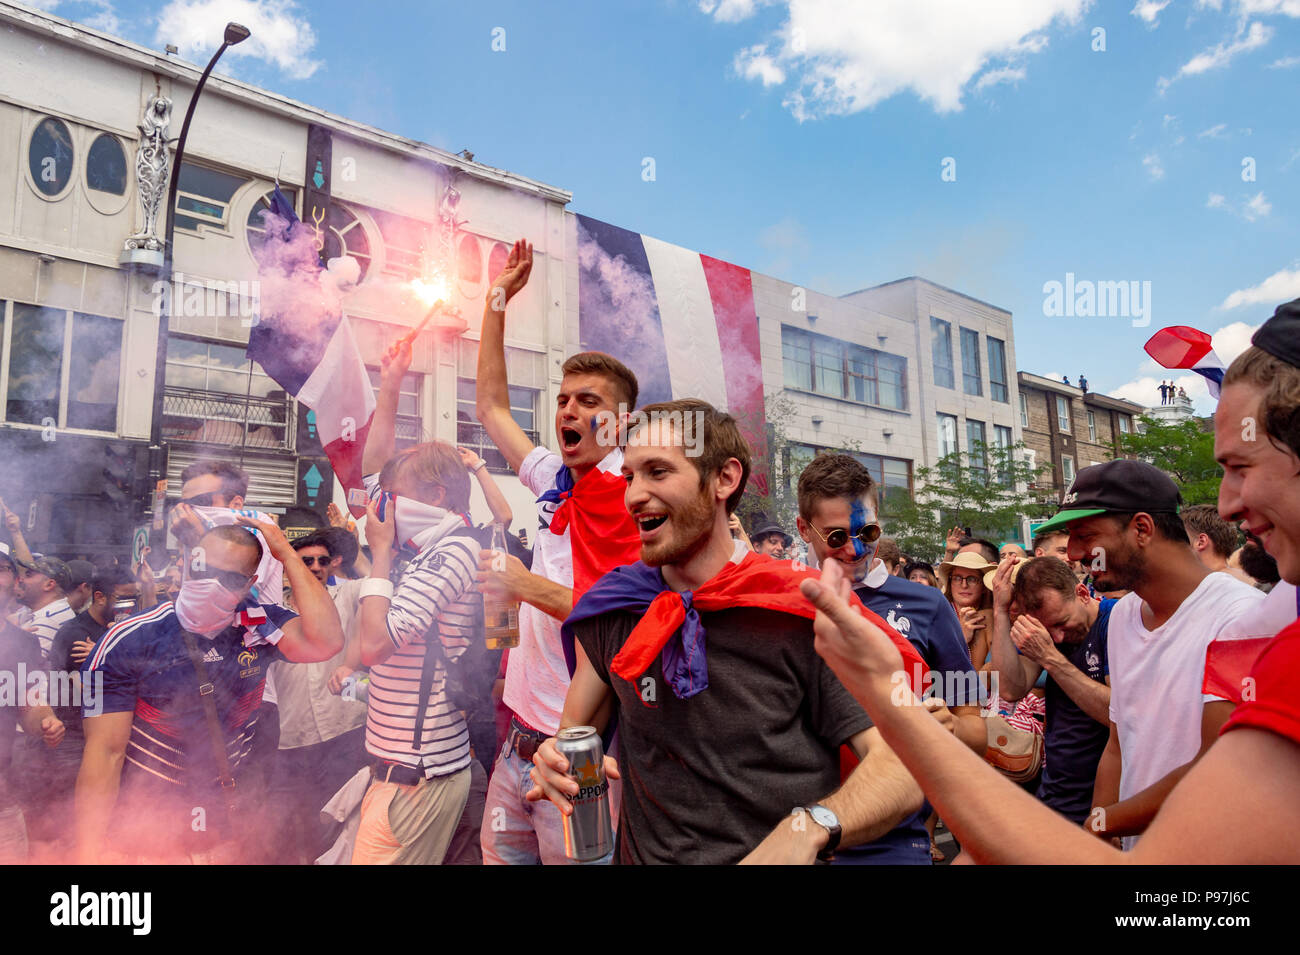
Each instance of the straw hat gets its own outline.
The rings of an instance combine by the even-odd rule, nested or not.
[[[982,573],[991,569],[996,570],[997,564],[991,563],[978,554],[971,552],[958,553],[953,559],[941,563],[940,568],[947,570],[950,574],[953,569],[958,568],[978,571]]]
[[[1027,558],[1020,558],[1013,566],[1011,573],[1011,583],[1014,584],[1022,567],[1027,563]],[[997,568],[995,568],[985,573],[984,578],[984,585],[991,591],[993,588],[993,581]]]

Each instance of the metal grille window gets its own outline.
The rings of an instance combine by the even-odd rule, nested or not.
[[[475,408],[478,342],[462,338],[459,343],[457,390],[457,445],[472,449],[484,459],[491,470],[506,472],[510,470],[508,463],[477,420]],[[546,382],[546,356],[542,353],[509,347],[505,349],[509,400],[511,415],[534,444],[543,444],[538,424],[538,403]]]
[[[960,333],[963,374],[963,389],[965,394],[976,396],[982,396],[982,374],[980,365],[979,344],[979,332],[961,327]]]
[[[932,363],[934,368],[934,378],[936,387],[955,388],[951,327],[950,323],[931,316]]]
[[[395,450],[403,450],[420,443],[424,440],[424,434],[421,415],[420,390],[422,376],[417,373],[408,373],[403,376],[399,391],[395,431]],[[380,369],[367,365],[367,372],[373,389],[377,397],[380,381]]]
[[[0,303],[0,332],[3,336],[0,380],[4,385],[4,420],[9,422],[116,433],[123,322],[119,319],[21,303]]]
[[[164,394],[162,431],[165,440],[264,449],[293,450],[293,422],[291,403],[283,389],[245,356],[244,346],[196,340],[173,335],[169,343]]]
[[[1007,379],[1005,342],[988,336],[987,343],[989,365],[990,393],[992,400],[1005,403],[1009,403],[1009,395]]]

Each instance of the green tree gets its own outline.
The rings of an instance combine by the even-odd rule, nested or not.
[[[1176,423],[1167,423],[1148,414],[1141,417],[1142,430],[1120,436],[1119,456],[1135,456],[1154,465],[1169,475],[1178,486],[1186,504],[1216,504],[1222,472],[1214,457],[1214,433],[1206,428],[1200,419],[1192,418]]]
[[[1023,460],[1023,442],[1006,448],[977,442],[970,450],[950,453],[933,466],[916,469],[914,498],[894,494],[884,507],[886,533],[895,538],[904,554],[932,560],[943,553],[947,533],[953,526],[970,527],[974,535],[997,541],[1018,535],[1024,518],[1039,519],[1055,511],[1055,503],[1034,493],[1016,490],[1035,481],[1038,472]]]

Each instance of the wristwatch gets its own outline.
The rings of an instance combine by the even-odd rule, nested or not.
[[[486,459],[480,459],[471,469],[472,473],[476,473],[486,466]]]
[[[801,815],[806,813],[814,822],[826,829],[828,836],[827,844],[818,852],[817,858],[824,861],[829,859],[840,842],[842,831],[838,818],[832,810],[820,804],[796,807],[792,811],[792,815]]]

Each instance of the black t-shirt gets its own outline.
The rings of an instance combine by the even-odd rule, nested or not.
[[[814,650],[811,620],[761,609],[737,608],[699,614],[705,631],[709,687],[686,701],[675,697],[657,658],[635,684],[611,676],[608,668],[641,617],[628,612],[610,613],[578,623],[574,630],[598,675],[613,687],[619,703],[619,753],[623,787],[617,842],[619,863],[732,864],[743,858],[796,806],[812,804],[839,786],[838,746],[873,723]]]
[[[1109,736],[1109,726],[1096,721],[1078,706],[1050,675],[1046,683],[1046,722],[1044,740],[1045,763],[1038,793],[1039,800],[1081,825],[1090,812],[1097,766]],[[1103,682],[1108,674],[1107,640],[1109,615],[1116,600],[1102,600],[1097,619],[1084,640],[1073,648],[1061,647],[1070,663],[1096,682]]]
[[[73,644],[85,640],[97,643],[109,628],[94,619],[88,610],[84,610],[62,626],[55,635],[51,646],[49,662],[51,671],[63,671],[79,675],[81,664],[73,662],[70,656]],[[65,725],[67,733],[75,738],[83,734],[81,705],[55,706],[53,711]]]
[[[0,685],[0,808],[6,808],[12,804],[8,782],[14,744],[17,734],[19,709],[26,704],[28,691],[33,685],[26,675],[45,670],[38,639],[33,635],[0,618],[0,673],[9,675],[8,686]]]

